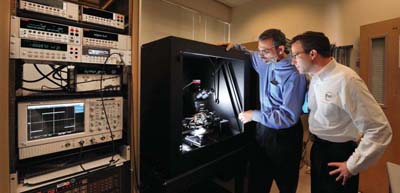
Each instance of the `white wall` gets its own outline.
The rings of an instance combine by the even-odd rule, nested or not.
[[[231,22],[231,8],[217,1],[213,0],[167,0],[175,3],[195,10],[203,14],[204,15],[208,15],[216,18],[223,21],[227,22]]]
[[[290,38],[302,32],[311,30],[316,31],[322,31],[330,38],[331,42],[339,46],[344,45],[354,45],[351,60],[351,67],[356,68],[355,64],[358,59],[358,55],[359,30],[361,25],[368,24],[393,18],[400,17],[400,0],[380,0],[376,1],[372,0],[304,0],[300,1],[296,0],[285,0],[281,1],[275,0],[256,0],[233,9],[231,29],[231,38],[232,42],[243,43],[256,41],[259,34],[266,29],[271,28],[279,28]]]
[[[170,1],[156,0],[142,0],[142,10],[140,32],[140,44],[146,43],[158,39],[168,36],[175,36],[193,40],[211,43],[220,43],[229,41],[230,29],[230,25],[227,23],[217,18],[213,15],[209,15],[204,11],[202,11],[206,5],[207,1],[199,2],[197,3],[198,9],[194,9],[193,5],[190,7]],[[223,5],[219,10],[221,11],[219,15],[223,15],[229,18],[230,8],[228,13],[226,9]]]
[[[356,64],[359,60],[359,46],[360,30],[360,26],[373,23],[395,18],[400,17],[400,0],[379,0],[375,1],[367,0],[341,0],[339,5],[339,9],[342,16],[340,28],[337,30],[340,36],[337,42],[344,44],[350,44],[354,45],[353,51],[351,57],[351,67],[357,70]]]
[[[233,9],[231,28],[232,32],[231,39],[236,42],[242,43],[247,42],[256,41],[259,34],[266,29],[271,28],[280,28],[289,38],[300,32],[307,30],[318,30],[324,27],[325,14],[320,13],[326,12],[329,6],[328,1],[314,0],[305,0],[309,3],[300,4],[298,0],[273,1],[257,0]]]

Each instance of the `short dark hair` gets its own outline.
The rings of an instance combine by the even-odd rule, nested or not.
[[[277,29],[269,29],[265,31],[259,35],[258,39],[259,41],[263,41],[267,39],[272,39],[273,41],[274,47],[277,47],[282,45],[285,46],[285,53],[287,50],[287,40],[285,35],[281,30]]]
[[[321,32],[308,31],[294,37],[291,42],[291,44],[296,43],[294,42],[300,41],[305,52],[309,53],[313,49],[317,51],[321,56],[326,57],[330,57],[331,55],[331,46],[329,40],[325,35],[325,34]]]

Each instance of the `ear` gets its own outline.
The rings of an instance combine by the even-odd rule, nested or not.
[[[284,54],[285,48],[285,46],[282,45],[278,46],[278,50],[277,48],[278,54],[282,55],[280,54]]]
[[[311,59],[315,59],[317,57],[318,53],[318,51],[314,49],[312,49],[309,54],[311,57]]]

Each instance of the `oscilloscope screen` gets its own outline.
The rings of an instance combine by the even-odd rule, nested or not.
[[[30,106],[28,108],[27,115],[27,119],[28,137],[27,135],[28,140],[35,140],[53,137],[67,135],[82,132],[84,132],[84,103],[70,103],[68,104],[40,105]]]

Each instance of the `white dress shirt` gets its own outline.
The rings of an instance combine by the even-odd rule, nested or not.
[[[390,125],[385,115],[363,81],[354,71],[347,67],[336,62],[333,58],[327,65],[316,74],[313,75],[310,83],[308,99],[310,111],[309,122],[310,132],[320,138],[328,141],[335,142],[357,141],[362,137],[360,142],[354,153],[347,159],[347,167],[352,174],[356,174],[361,170],[366,169],[369,165],[378,160],[391,140],[392,132]]]

